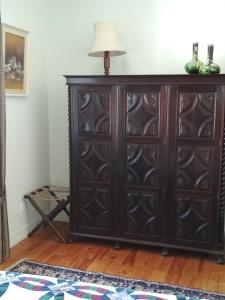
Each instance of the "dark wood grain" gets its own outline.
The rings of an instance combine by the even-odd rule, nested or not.
[[[202,76],[196,75],[141,75],[119,76],[65,76],[69,87],[70,168],[71,196],[71,227],[70,236],[75,239],[84,237],[142,244],[160,246],[164,249],[174,248],[199,251],[219,255],[221,263],[224,255],[223,227],[224,219],[224,193],[221,189],[223,152],[225,85],[225,75]]]

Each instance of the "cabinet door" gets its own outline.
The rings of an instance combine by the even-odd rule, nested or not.
[[[171,140],[170,141],[170,197],[168,205],[169,216],[167,228],[169,229],[169,242],[180,245],[201,248],[216,248],[219,235],[219,202],[220,180],[222,135],[223,133],[223,112],[224,108],[221,88],[214,85],[194,85],[192,86],[180,86],[173,89],[171,100],[170,123]]]
[[[112,212],[113,208],[112,197],[112,184],[113,176],[112,163],[114,159],[113,154],[115,145],[113,142],[114,138],[115,126],[112,116],[114,112],[115,100],[113,89],[111,86],[95,86],[71,86],[71,163],[72,161],[71,172],[72,200],[72,231],[77,233],[86,234],[103,235],[105,234],[110,235],[113,231],[113,223]]]
[[[165,180],[167,170],[165,158],[165,151],[166,147],[165,143],[166,127],[166,100],[165,102],[166,89],[159,86],[125,86],[123,101],[123,120],[121,126],[121,154],[121,167],[122,173],[121,184],[122,188],[120,200],[121,214],[121,235],[129,239],[160,242],[161,240],[161,234],[164,218],[162,217],[163,211],[163,201],[166,190],[166,184]]]

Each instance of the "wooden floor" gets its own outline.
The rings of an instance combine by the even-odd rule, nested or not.
[[[71,244],[63,244],[58,239],[48,228],[38,230],[32,237],[24,240],[11,249],[11,258],[6,262],[0,265],[2,270],[22,258],[28,258],[40,262],[92,271],[101,272],[123,276],[161,282],[181,285],[187,287],[198,288],[211,291],[225,292],[225,265],[218,265],[213,256],[188,253],[183,251],[173,251],[169,257],[163,257],[159,254],[161,249],[149,247],[130,245],[126,245],[120,250],[113,249],[112,243],[100,241],[84,240]],[[63,224],[58,224],[65,234],[67,231],[67,225]]]

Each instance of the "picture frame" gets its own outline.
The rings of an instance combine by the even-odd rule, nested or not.
[[[3,56],[5,72],[5,92],[6,96],[27,96],[27,73],[28,51],[28,32],[22,29],[17,28],[6,24],[2,24],[3,40]]]

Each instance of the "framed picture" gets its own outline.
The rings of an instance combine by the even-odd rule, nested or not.
[[[5,24],[3,24],[3,51],[4,55],[5,77],[5,89],[6,95],[11,96],[27,96],[27,54],[28,32]]]

